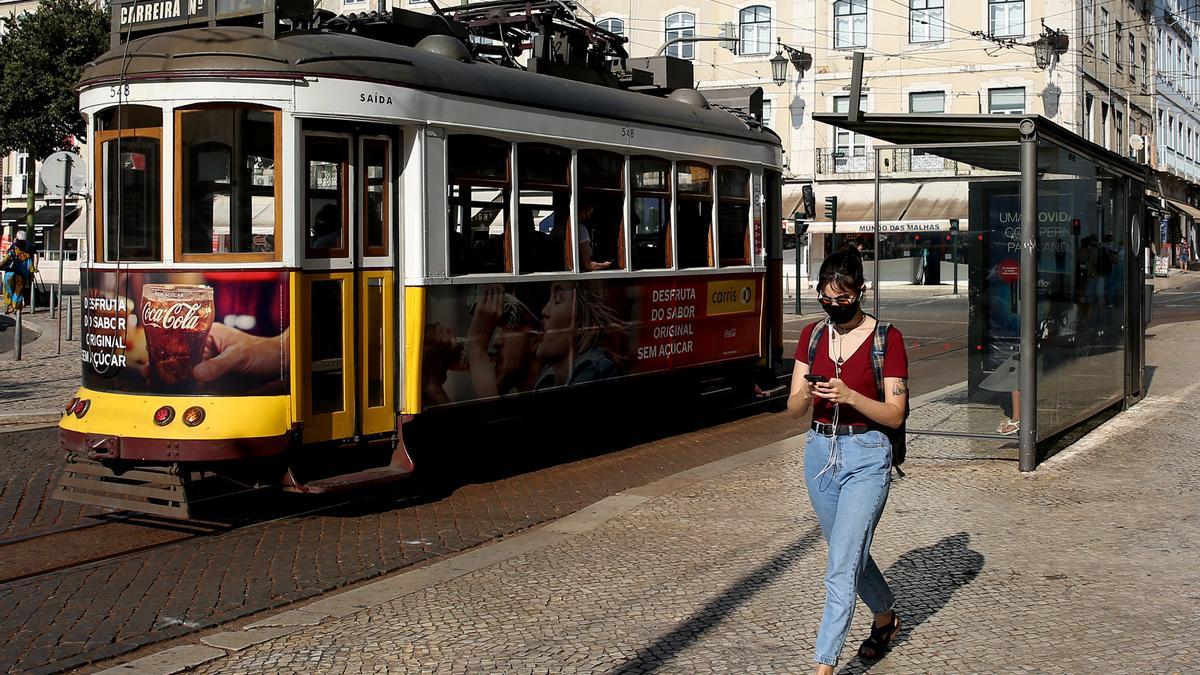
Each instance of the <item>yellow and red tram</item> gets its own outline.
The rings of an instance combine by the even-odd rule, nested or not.
[[[657,95],[626,91],[605,70],[617,40],[548,2],[540,34],[531,38],[506,23],[488,35],[515,35],[502,49],[467,39],[480,23],[445,16],[439,21],[404,11],[344,19],[283,10],[224,18],[211,6],[182,3],[153,10],[135,2],[114,4],[114,47],[86,69],[79,90],[94,159],[90,253],[83,276],[83,385],[62,416],[60,435],[69,459],[59,498],[186,515],[182,478],[193,470],[218,471],[264,462],[286,467],[288,455],[307,448],[390,441],[395,449],[387,466],[314,481],[281,471],[284,487],[313,493],[396,480],[412,470],[400,431],[402,420],[433,411],[641,375],[711,367],[769,371],[781,361],[779,277],[781,149],[778,137],[748,116],[717,109],[692,89],[648,85]],[[576,64],[538,51],[552,40],[588,43]],[[535,53],[522,68],[503,63],[524,46]]]

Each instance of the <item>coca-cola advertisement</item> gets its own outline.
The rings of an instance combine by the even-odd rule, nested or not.
[[[537,281],[506,284],[439,286],[428,288],[423,354],[423,405],[432,406],[500,397],[615,378],[759,356],[762,277],[712,276]]]
[[[287,273],[275,271],[200,272],[156,272],[93,270],[84,273],[82,358],[84,385],[94,390],[137,393],[249,395],[283,394],[288,391],[288,337],[289,321]]]

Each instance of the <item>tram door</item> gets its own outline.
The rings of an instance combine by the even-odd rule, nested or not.
[[[306,227],[305,258],[302,286],[303,321],[306,325],[301,355],[304,365],[301,383],[305,424],[303,434],[306,443],[388,433],[395,429],[395,388],[397,307],[395,299],[395,181],[393,154],[396,139],[384,130],[377,133],[358,129],[349,133],[310,130],[303,133],[303,216]]]

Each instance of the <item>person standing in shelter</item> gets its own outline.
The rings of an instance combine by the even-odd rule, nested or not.
[[[22,310],[28,301],[32,288],[33,275],[36,270],[36,250],[28,241],[26,230],[19,230],[13,243],[6,252],[2,263],[5,298],[5,314]]]
[[[818,675],[832,675],[852,621],[856,596],[861,597],[875,617],[869,637],[861,643],[857,654],[864,659],[880,659],[902,628],[892,592],[869,552],[873,534],[886,503],[891,479],[892,447],[885,430],[899,428],[906,416],[908,363],[901,333],[888,325],[882,349],[882,393],[876,381],[875,366],[879,327],[875,319],[862,311],[861,301],[866,288],[862,260],[854,250],[830,255],[821,266],[817,288],[819,301],[829,318],[805,327],[795,354],[795,365],[787,408],[794,418],[812,411],[812,427],[805,440],[804,473],[809,497],[828,546],[825,605],[817,636],[815,657]],[[809,374],[822,381],[810,383]]]

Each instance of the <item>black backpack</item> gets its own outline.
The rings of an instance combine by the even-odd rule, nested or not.
[[[884,400],[884,386],[883,367],[887,344],[887,337],[892,324],[888,322],[877,321],[871,351],[872,368],[880,400]],[[899,467],[904,463],[906,455],[906,421],[911,410],[906,396],[904,420],[896,429],[884,428],[882,431],[889,441],[892,449],[892,465],[900,476],[904,476],[904,472]],[[810,338],[808,349],[808,361],[810,368],[815,358],[820,339],[824,336],[827,325],[827,321],[821,321],[814,325]]]

